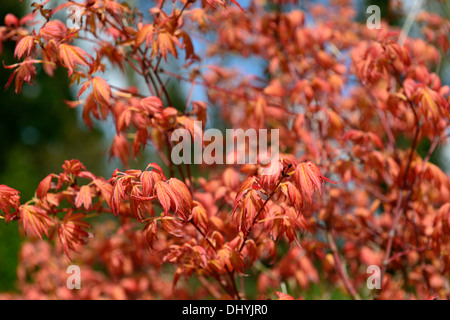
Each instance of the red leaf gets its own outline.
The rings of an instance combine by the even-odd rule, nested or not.
[[[321,185],[324,180],[328,182],[336,184],[337,182],[331,180],[323,176],[322,175],[319,168],[316,165],[309,161],[299,163],[296,168],[295,173],[295,177],[297,186],[301,191],[302,193],[307,195],[311,204],[313,195],[316,188],[318,189],[319,193],[321,193]]]
[[[193,220],[196,226],[201,229],[204,233],[207,233],[209,229],[209,222],[208,215],[205,209],[200,205],[196,206],[192,209],[192,214]]]
[[[85,185],[80,188],[80,189],[75,200],[75,204],[77,208],[80,208],[82,204],[84,206],[85,210],[88,210],[90,207],[92,203],[92,201],[91,190],[89,186]]]
[[[44,198],[51,186],[51,180],[53,175],[51,174],[50,174],[42,180],[39,185],[36,192],[38,197],[40,198]]]
[[[111,199],[113,191],[113,186],[110,184],[106,182],[99,179],[95,179],[93,182],[97,187],[100,191],[102,198],[107,202],[108,206],[112,207],[111,206]]]
[[[135,45],[136,49],[138,47],[145,41],[145,44],[146,50],[149,46],[150,42],[154,41],[153,40],[154,28],[152,24],[146,24],[148,25],[144,25],[141,29],[139,29],[136,35],[136,41]]]
[[[5,185],[0,185],[0,209],[5,215],[7,223],[11,217],[11,209],[17,210],[20,204],[19,201],[20,197],[19,195],[19,191]]]
[[[162,112],[163,108],[163,103],[158,97],[152,96],[144,98],[140,101],[140,103],[141,107],[151,115],[158,114]]]
[[[147,171],[150,168],[154,169],[154,171],[158,172],[164,180],[166,179],[164,175],[163,171],[159,165],[155,163],[149,163],[146,169]]]
[[[59,59],[62,65],[69,70],[69,77],[73,73],[75,65],[77,64],[85,66],[88,66],[88,58],[92,60],[93,58],[82,49],[78,47],[66,44],[61,44],[59,47]]]
[[[105,106],[109,106],[110,104],[111,91],[110,87],[107,82],[103,79],[99,77],[95,77],[92,79],[93,89],[93,94],[94,98],[97,102],[97,103],[101,104]]]
[[[142,187],[143,196],[145,196],[147,197],[152,195],[153,187],[153,183],[154,183],[153,179],[153,175],[149,171],[145,171],[140,175],[140,179]]]
[[[15,92],[20,93],[22,89],[24,82],[30,83],[34,78],[36,74],[36,68],[34,64],[40,61],[31,59],[30,59],[25,59],[22,63],[16,64],[9,66],[4,67],[10,69],[17,66],[16,70],[11,74],[5,86],[6,90],[10,86],[11,82],[15,79]]]
[[[22,38],[17,44],[13,55],[19,59],[25,54],[27,57],[30,56],[31,52],[34,47],[34,37],[30,35]]]
[[[164,59],[167,63],[167,52],[169,51],[176,58],[178,57],[177,52],[177,50],[175,44],[177,44],[180,48],[181,46],[179,41],[178,38],[177,38],[166,31],[161,31],[158,36],[157,41],[158,48]]]
[[[49,235],[49,228],[53,223],[47,215],[42,209],[32,205],[23,205],[20,209],[20,217],[26,234],[29,234],[37,236],[41,239],[43,234]]]
[[[67,28],[65,24],[59,20],[53,20],[49,21],[39,30],[39,35],[47,41],[60,41],[65,37],[67,36]]]
[[[157,237],[157,220],[153,220],[155,219],[151,220],[146,224],[146,225],[143,230],[147,242],[150,248],[153,249],[153,243],[155,239],[159,239]]]
[[[191,211],[192,207],[192,196],[189,190],[185,184],[181,181],[175,178],[172,178],[168,180],[168,184],[171,186],[175,194],[177,200],[178,199],[179,200],[179,204],[180,204],[178,208],[180,213],[181,213],[183,218],[186,219],[189,215]]]
[[[85,229],[89,229],[90,225],[86,222],[82,220],[85,216],[85,215],[81,213],[73,214],[70,212],[65,216],[63,221],[60,224],[58,230],[59,237],[63,247],[65,253],[68,258],[71,259],[70,254],[70,250],[76,251],[78,246],[86,243],[86,238],[88,238],[89,234]]]
[[[115,183],[112,194],[111,199],[111,208],[113,212],[113,213],[116,217],[120,212],[120,203],[124,196],[124,188],[122,184],[122,180],[118,179]]]
[[[168,212],[171,208],[175,211],[177,211],[179,206],[179,200],[176,194],[171,186],[167,183],[162,181],[158,181],[155,185],[155,188],[158,199],[160,203],[163,208],[165,213],[169,213]]]

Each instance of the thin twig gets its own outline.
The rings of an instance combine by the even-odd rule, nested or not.
[[[241,252],[255,224],[259,216],[263,211],[266,205],[275,193],[279,186],[282,182],[288,175],[287,172],[291,166],[290,164],[289,166],[284,169],[281,178],[277,184],[269,195],[256,215],[253,220],[248,231],[244,237],[243,241],[239,250],[239,252]]]
[[[335,267],[342,281],[348,292],[349,292],[353,299],[358,300],[360,300],[360,297],[356,291],[348,276],[346,272],[339,254],[338,249],[334,240],[334,238],[331,232],[332,231],[327,231],[327,237],[331,251],[332,251],[335,262]]]

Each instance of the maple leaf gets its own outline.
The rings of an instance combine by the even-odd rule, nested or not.
[[[147,49],[149,46],[150,42],[153,42],[154,28],[152,24],[147,24],[145,25],[139,29],[136,35],[136,40],[135,46],[136,48],[140,46],[145,40],[145,48]]]
[[[118,134],[120,135],[116,135],[111,146],[110,152],[110,156],[112,156],[119,157],[123,163],[128,167],[128,163],[130,155],[130,144],[126,137],[123,133]]]
[[[54,174],[48,174],[39,184],[36,193],[39,198],[44,198],[51,186],[51,182],[53,175]]]
[[[178,57],[177,52],[176,45],[181,48],[181,45],[177,37],[176,37],[172,35],[166,31],[163,31],[158,34],[157,41],[157,46],[165,61],[167,62],[167,53],[170,52],[176,58]],[[155,52],[154,50],[153,55]]]
[[[93,96],[96,101],[100,104],[104,106],[109,106],[110,102],[111,93],[111,89],[107,82],[103,79],[99,77],[95,77],[92,79],[93,89]],[[107,118],[105,114],[103,118]]]
[[[78,209],[79,208],[83,205],[86,211],[89,209],[92,203],[92,199],[91,190],[89,186],[85,185],[80,188],[75,200],[75,205]]]
[[[64,217],[63,221],[59,225],[58,230],[59,238],[63,247],[65,253],[67,257],[71,260],[70,251],[76,251],[78,246],[86,243],[86,239],[89,237],[89,233],[84,229],[89,229],[90,225],[86,222],[82,220],[85,216],[85,214],[79,213],[74,214],[70,212]]]
[[[216,259],[219,264],[221,268],[220,272],[223,272],[235,270],[239,272],[244,266],[243,258],[242,257],[239,253],[232,249],[228,246],[224,246],[223,248],[217,251],[216,255]]]
[[[421,109],[420,107],[421,112],[425,115],[425,117],[433,119],[437,121],[441,115],[448,115],[448,110],[445,106],[445,99],[437,92],[428,87],[420,86],[417,90],[415,100],[416,102],[420,103]]]
[[[182,229],[183,225],[179,218],[172,216],[169,214],[164,214],[164,212],[161,216],[160,221],[161,221],[161,225],[165,231],[166,231],[170,234],[176,237],[182,237],[183,235],[183,231]]]
[[[140,151],[142,147],[144,150],[147,143],[148,137],[148,132],[146,128],[142,128],[137,131],[133,140],[133,144],[132,144],[134,156],[140,154]]]
[[[23,225],[26,234],[34,235],[42,239],[42,235],[45,234],[48,238],[49,232],[49,228],[53,225],[52,221],[42,209],[36,206],[32,205],[22,205],[19,209],[19,215]]]
[[[30,83],[34,78],[36,74],[36,68],[34,64],[40,62],[37,60],[31,59],[27,59],[20,63],[8,66],[3,66],[8,69],[18,67],[14,71],[10,76],[5,86],[6,90],[9,87],[13,79],[15,78],[15,91],[17,94],[21,92],[24,82]]]
[[[207,213],[204,207],[199,204],[192,209],[192,217],[194,222],[196,226],[202,230],[202,232],[207,233],[209,229],[209,221]]]
[[[311,204],[312,202],[313,193],[314,193],[316,187],[321,195],[322,186],[321,185],[323,181],[326,181],[335,184],[339,183],[329,179],[325,177],[321,174],[320,169],[316,165],[309,161],[301,163],[297,165],[295,172],[295,178],[297,186],[303,194],[306,194]]]
[[[94,181],[93,179],[93,184],[98,188],[96,189],[100,190],[100,193],[103,199],[107,202],[108,206],[112,207],[110,203],[113,190],[113,186],[102,179],[95,179]]]
[[[281,187],[282,192],[286,195],[291,203],[298,212],[301,212],[303,205],[303,198],[300,192],[291,182],[289,182],[282,184]]]
[[[0,210],[4,213],[7,223],[13,217],[16,211],[17,211],[20,204],[19,199],[20,201],[19,191],[16,190],[8,186],[4,185],[0,185]],[[14,209],[14,213],[12,215],[11,213],[11,209]]]
[[[4,20],[5,26],[12,27],[17,27],[19,23],[19,19],[13,14],[9,13],[5,16]]]
[[[350,139],[357,143],[362,145],[366,145],[369,141],[381,149],[383,149],[383,145],[382,141],[379,136],[372,132],[365,132],[358,130],[349,130],[343,137],[344,140]]]
[[[150,248],[151,249],[153,250],[154,249],[153,244],[156,239],[158,239],[157,234],[157,220],[153,219],[146,223],[146,225],[143,230],[144,236],[145,234],[146,241]]]
[[[23,55],[30,56],[31,52],[34,47],[34,37],[30,35],[22,38],[17,44],[14,52],[14,56],[20,59]]]
[[[243,231],[247,232],[251,227],[254,220],[259,212],[264,213],[264,211],[260,211],[262,207],[263,202],[259,195],[257,191],[251,188],[245,195],[243,199],[243,204],[241,209],[238,214],[233,213],[233,215],[237,220],[239,228],[239,231]],[[261,214],[259,217],[262,218]]]
[[[154,172],[158,174],[159,176],[157,180],[166,180],[166,176],[165,178],[163,171],[159,165],[155,163],[149,163],[146,168],[147,171],[150,167],[152,170],[152,172]]]
[[[156,194],[159,201],[164,210],[164,214],[165,212],[167,214],[170,209],[177,211],[179,207],[180,203],[180,199],[179,199],[177,194],[174,190],[172,186],[166,182],[162,181],[158,181],[155,185]]]
[[[163,109],[163,105],[162,101],[158,97],[152,96],[144,98],[140,101],[140,106],[147,112],[151,115],[157,114],[161,113]]]
[[[67,68],[69,76],[73,74],[74,68],[76,64],[87,66],[89,65],[88,59],[94,60],[91,56],[82,49],[78,47],[66,44],[60,44],[58,53],[60,62],[63,66]]]
[[[117,179],[114,185],[111,195],[110,205],[114,215],[117,216],[120,212],[120,203],[123,198],[124,198],[125,194],[125,190],[122,181],[122,179]]]
[[[64,165],[63,163],[62,167],[65,173],[69,174],[78,175],[83,169],[86,170],[85,166],[78,160],[74,159],[70,160],[65,160]]]
[[[67,36],[67,28],[65,24],[59,20],[51,20],[46,23],[39,31],[39,35],[47,41],[51,41],[52,40],[56,41],[60,41]]]
[[[178,211],[181,215],[183,219],[186,219],[189,215],[191,211],[193,205],[193,201],[192,196],[189,190],[185,184],[181,181],[175,178],[168,179],[168,183],[172,188],[179,203]]]
[[[153,179],[153,175],[149,171],[145,171],[141,174],[140,178],[143,194],[143,196],[149,196],[152,194],[153,190],[153,183],[154,183]]]

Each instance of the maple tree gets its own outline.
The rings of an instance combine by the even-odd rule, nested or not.
[[[61,172],[48,174],[37,186],[34,198],[24,203],[18,190],[0,184],[0,218],[10,225],[17,224],[29,240],[22,247],[18,272],[20,298],[96,299],[247,298],[245,277],[255,277],[258,298],[299,299],[310,286],[324,281],[353,298],[402,299],[450,298],[450,177],[429,160],[438,145],[448,142],[450,91],[433,70],[448,51],[449,20],[423,11],[417,18],[427,39],[407,37],[403,44],[398,41],[402,31],[383,22],[381,30],[371,30],[354,19],[356,13],[349,0],[332,1],[332,9],[312,3],[305,12],[297,8],[296,0],[253,1],[244,10],[237,1],[211,0],[157,1],[149,11],[149,19],[136,9],[116,0],[88,0],[79,3],[68,1],[54,7],[47,1],[33,3],[33,12],[20,19],[9,13],[0,29],[0,44],[14,40],[17,63],[4,66],[12,72],[6,87],[13,86],[18,94],[26,83],[32,84],[38,69],[52,77],[57,67],[66,69],[72,85],[79,84],[76,101],[65,101],[70,108],[81,108],[83,121],[89,127],[112,118],[117,132],[109,149],[111,157],[119,157],[124,167],[106,178],[93,175],[79,160],[66,160]],[[279,129],[281,154],[272,174],[263,176],[260,164],[197,164],[204,176],[193,176],[191,164],[173,165],[171,133],[181,127],[194,134],[194,121],[206,124],[213,109],[230,128]],[[146,87],[118,87],[106,80],[107,70],[133,71]],[[226,64],[226,59],[235,56],[244,61],[253,57],[265,63],[264,78]],[[190,89],[184,106],[174,105],[166,81],[185,82]],[[66,287],[66,268],[70,263],[82,266],[82,289],[73,291]],[[161,160],[144,168],[133,168],[131,161],[151,145]],[[80,28],[70,28],[55,16],[75,5],[81,13]],[[367,266],[380,266],[381,289],[367,292]],[[418,144],[428,139],[431,145],[424,156],[417,152]],[[195,87],[206,92],[206,101],[193,101]],[[201,41],[205,48],[196,49],[196,41]],[[197,280],[201,287],[181,278]],[[407,147],[400,144],[399,138],[408,141]],[[12,298],[18,295],[4,293],[2,297]]]

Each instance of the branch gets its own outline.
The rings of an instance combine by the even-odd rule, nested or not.
[[[269,195],[256,215],[253,220],[248,231],[244,237],[243,241],[239,250],[239,252],[241,252],[255,224],[259,216],[263,211],[266,205],[271,198],[275,193],[277,189],[284,179],[288,176],[287,173],[288,169],[292,166],[290,165],[284,169],[281,178],[277,184]]]
[[[412,158],[418,143],[418,139],[421,128],[419,124],[419,120],[416,112],[412,104],[410,103],[411,108],[414,114],[416,121],[416,128],[414,137],[413,141],[409,155],[406,169],[404,174],[403,179],[402,185],[400,189],[399,194],[394,212],[394,220],[391,228],[388,235],[388,241],[382,267],[381,272],[380,278],[381,286],[383,286],[383,279],[388,265],[394,239],[397,227],[401,217],[404,210],[401,210],[402,206],[403,198],[403,194],[406,188],[407,184],[407,179],[409,171],[411,166]],[[411,193],[411,189],[407,194],[405,203],[407,203],[412,192]],[[413,183],[409,185],[410,187]]]
[[[346,272],[340,257],[338,249],[334,240],[334,238],[331,232],[327,230],[327,237],[329,244],[331,251],[332,249],[334,259],[335,261],[335,267],[337,271],[347,290],[350,294],[354,300],[359,300],[361,299],[350,280]]]

